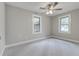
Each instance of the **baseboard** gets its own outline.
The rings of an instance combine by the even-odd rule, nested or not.
[[[49,37],[58,39],[63,40],[74,43],[79,44],[79,41],[66,38],[53,35]]]
[[[49,36],[47,37],[43,37],[31,40],[25,41],[20,42],[8,45],[5,46],[5,48],[13,47],[16,46],[28,43],[31,43],[36,41],[45,39],[49,38]]]
[[[3,55],[5,48],[5,46],[2,50],[1,54],[0,55],[1,57]]]
[[[5,49],[5,46],[2,51],[2,55],[1,55],[2,57]]]

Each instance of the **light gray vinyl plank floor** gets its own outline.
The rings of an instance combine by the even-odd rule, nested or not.
[[[39,41],[29,44],[25,44],[14,47],[8,48],[6,48],[3,55],[6,56],[4,55],[11,56],[79,56],[79,45],[77,44],[76,44],[69,42],[57,39],[51,38],[50,39],[46,39]]]

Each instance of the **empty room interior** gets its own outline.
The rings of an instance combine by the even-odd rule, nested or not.
[[[79,56],[79,2],[0,2],[0,56]]]

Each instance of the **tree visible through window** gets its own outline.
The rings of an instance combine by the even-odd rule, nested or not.
[[[65,17],[60,17],[59,20],[59,31],[62,32],[70,32],[70,16],[63,16]]]

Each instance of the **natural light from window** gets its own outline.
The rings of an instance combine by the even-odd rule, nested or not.
[[[70,32],[70,22],[71,24],[70,20],[70,16],[68,14],[67,16],[63,16],[59,18],[59,32],[68,33]]]
[[[34,33],[38,33],[41,32],[41,28],[40,23],[41,25],[40,20],[41,19],[40,16],[34,15],[33,18],[33,31]]]

